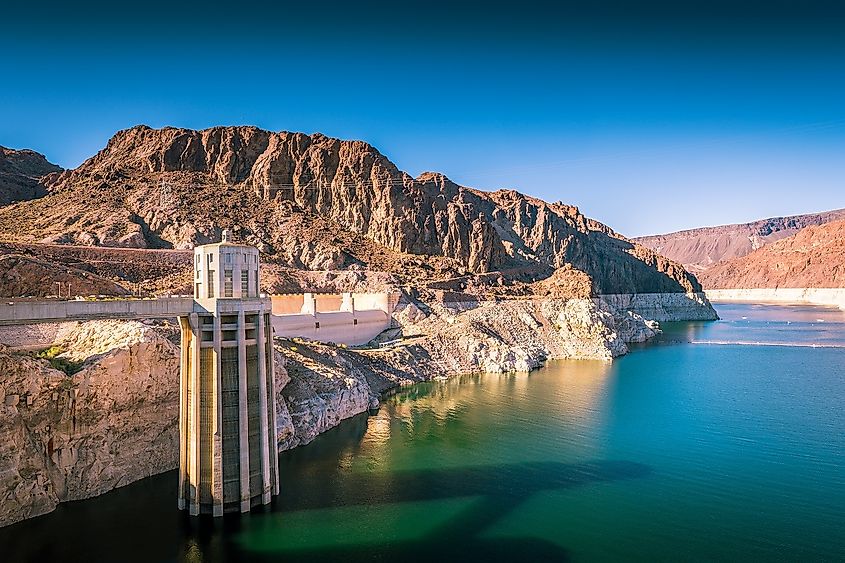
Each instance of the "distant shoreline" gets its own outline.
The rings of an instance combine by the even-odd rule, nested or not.
[[[845,288],[756,288],[752,289],[718,289],[704,290],[709,301],[722,302],[769,303],[803,305],[816,305],[837,307],[845,311]]]

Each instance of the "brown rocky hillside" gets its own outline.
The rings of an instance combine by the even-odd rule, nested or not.
[[[41,197],[47,193],[41,180],[45,175],[62,171],[61,168],[48,162],[44,156],[31,150],[15,150],[0,146],[0,205],[6,205],[12,202],[28,200]]]
[[[795,234],[802,229],[810,226],[823,224],[845,218],[845,208],[821,213],[771,218],[743,224],[727,225],[686,230],[668,234],[639,237],[634,240],[673,260],[678,261],[694,272],[700,272],[722,261],[744,256],[759,248]]]
[[[127,295],[129,291],[117,283],[87,271],[24,255],[11,253],[0,255],[0,288],[4,297],[42,297],[61,294],[65,296],[76,295]]]
[[[808,227],[792,236],[761,248],[743,257],[721,263],[699,275],[704,286],[709,289],[766,288],[845,288],[845,220],[820,225]]]
[[[194,244],[217,240],[223,228],[231,228],[239,239],[259,246],[270,264],[309,270],[338,270],[350,267],[398,273],[408,281],[489,275],[492,283],[533,282],[553,277],[551,285],[577,293],[675,292],[700,290],[698,282],[679,265],[583,216],[575,206],[549,203],[508,190],[489,193],[457,185],[441,174],[425,172],[416,179],[401,171],[373,147],[364,142],[333,139],[320,134],[269,132],[253,127],[218,127],[200,131],[139,126],[116,133],[103,150],[76,169],[49,178],[46,197],[0,208],[0,226],[7,242],[139,248],[189,248]]]

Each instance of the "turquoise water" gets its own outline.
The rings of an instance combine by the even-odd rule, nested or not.
[[[663,336],[613,363],[557,361],[529,375],[487,375],[419,385],[386,401],[376,417],[357,417],[306,446],[281,455],[283,492],[271,509],[217,521],[189,519],[175,510],[175,473],[158,476],[91,500],[64,505],[52,514],[0,530],[0,552],[4,561],[40,560],[121,561],[193,560],[200,561],[269,560],[294,561],[417,560],[620,561],[845,560],[845,313],[814,307],[721,305],[719,322],[666,324]]]

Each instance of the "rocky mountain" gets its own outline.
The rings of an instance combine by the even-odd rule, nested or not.
[[[845,288],[845,219],[821,225],[809,226],[792,236],[763,247],[745,256],[720,263],[700,274],[703,285],[708,289],[801,288]]]
[[[13,202],[29,200],[43,196],[47,193],[41,179],[47,175],[60,172],[61,168],[48,162],[44,156],[31,150],[15,150],[0,146],[0,205],[6,205]]]
[[[693,272],[700,272],[722,261],[744,256],[764,246],[793,235],[806,227],[823,224],[845,218],[845,208],[826,212],[764,219],[748,223],[691,229],[668,234],[634,238],[635,241],[671,259],[681,263]]]
[[[373,147],[361,141],[344,141],[317,134],[271,132],[252,127],[217,127],[200,131],[139,126],[117,133],[100,152],[76,169],[50,177],[46,197],[0,208],[0,228],[8,241],[144,248],[183,248],[217,239],[222,228],[231,228],[239,239],[258,246],[270,262],[301,269],[328,270],[355,267],[394,272],[399,276],[434,279],[499,273],[492,283],[537,282],[556,274],[555,286],[581,296],[592,294],[699,291],[700,285],[683,267],[583,216],[575,206],[541,201],[507,189],[490,193],[457,185],[441,174],[428,172],[414,178],[400,170]]]

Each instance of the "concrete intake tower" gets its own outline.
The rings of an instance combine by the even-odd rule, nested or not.
[[[208,514],[219,516],[226,512],[248,511],[253,506],[266,504],[279,492],[278,457],[276,434],[275,393],[270,299],[259,294],[259,254],[257,248],[231,243],[228,231],[224,231],[221,243],[197,246],[194,255],[194,312],[179,318],[181,329],[180,426],[180,456],[178,506],[193,515]]]

